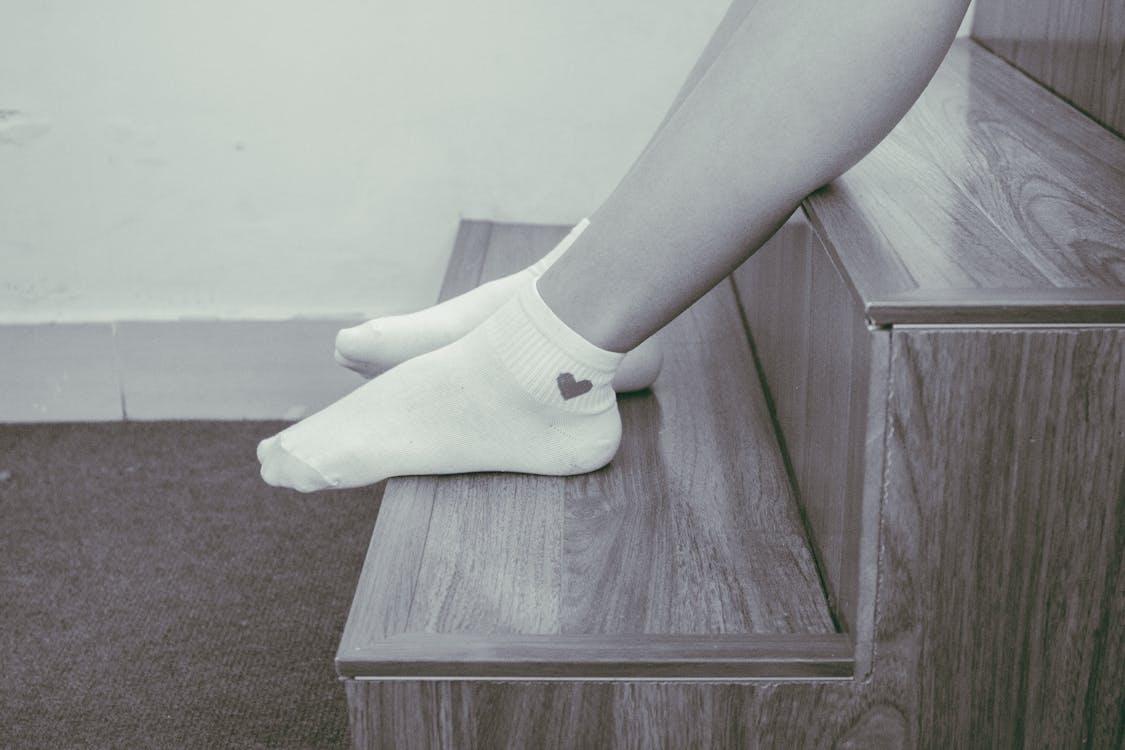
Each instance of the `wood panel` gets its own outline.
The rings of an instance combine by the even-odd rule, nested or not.
[[[650,682],[537,682],[403,681],[389,682],[355,681],[348,683],[355,748],[643,748],[655,750],[690,748],[723,748],[885,750],[934,745],[916,742],[904,706],[896,702],[893,684],[866,684],[858,689],[851,682],[728,683]]]
[[[626,438],[618,455],[606,470],[568,479],[496,473],[390,481],[338,657],[343,672],[378,640],[400,633],[431,634],[615,636],[623,635],[835,633],[819,575],[810,553],[752,361],[733,290],[726,282],[659,334],[666,351],[664,370],[653,392],[619,397]],[[518,269],[544,254],[565,232],[565,228],[495,224],[486,234],[481,226],[464,229],[460,252],[479,252],[487,235],[487,249],[479,266],[456,257],[457,277],[484,280]],[[446,291],[459,288],[447,278]]]
[[[1119,289],[1125,288],[1125,256],[1121,235],[1125,206],[1125,182],[1121,173],[1098,164],[1066,140],[1047,138],[1038,122],[1044,116],[1033,109],[1043,92],[994,58],[973,47],[952,50],[943,75],[928,92],[934,102],[913,108],[884,149],[917,170],[912,177],[921,184],[936,184],[947,179],[952,193],[978,208],[1019,251],[1015,256],[997,252],[987,259],[996,265],[992,287],[1080,287]],[[1073,121],[1085,118],[1063,107]],[[947,210],[948,202],[934,204],[934,210]],[[986,285],[975,272],[972,285]],[[979,227],[972,227],[978,237],[987,237]],[[972,258],[971,263],[982,266],[985,259]],[[1040,276],[1050,284],[1035,283]]]
[[[1120,747],[1125,733],[1125,587],[1122,566],[1125,532],[1125,333],[1121,328],[1026,330],[930,329],[896,330],[893,336],[892,386],[877,628],[880,659],[896,653],[916,676],[919,730],[937,746]]]
[[[418,481],[431,485],[435,498],[426,535],[414,541],[425,545],[416,580],[404,594],[413,595],[406,632],[457,633],[473,632],[538,634],[561,632],[563,498],[567,482],[564,478],[524,475],[476,474]]]
[[[394,479],[386,489],[378,517],[337,654],[337,662],[348,659],[366,643],[406,630],[423,548],[417,541],[427,536],[436,487],[422,479],[405,477]],[[493,226],[492,222],[463,220],[460,224],[437,301],[445,300],[476,287],[480,284]]]
[[[342,676],[370,679],[397,678],[547,679],[576,678],[589,680],[651,678],[711,680],[777,678],[850,678],[853,673],[853,650],[849,639],[843,634],[810,635],[802,634],[736,636],[678,635],[540,635],[407,633],[387,638],[350,656],[341,666]]]
[[[807,359],[812,331],[806,313],[812,308],[811,289],[813,256],[815,247],[804,214],[799,211],[753,256],[732,275],[748,329],[752,337],[757,364],[760,368],[776,415],[785,449],[793,466],[804,466],[803,426],[806,420],[808,377]]]
[[[900,328],[892,334],[891,430],[884,505],[874,666],[866,680],[782,683],[648,682],[359,681],[348,684],[357,747],[851,747],[1120,747],[1125,736],[1125,632],[1125,590],[1122,583],[1125,523],[1125,332],[1118,328],[984,329]]]
[[[856,644],[856,674],[863,678],[873,667],[876,634],[874,622],[879,575],[878,562],[881,506],[884,498],[883,480],[890,371],[889,365],[892,333],[889,329],[869,329],[864,324],[855,307],[846,312],[850,317],[850,332],[844,338],[851,343],[851,369],[846,373],[836,373],[836,377],[846,381],[849,394],[846,433],[841,433],[848,446],[846,462],[846,488],[838,501],[843,505],[842,522],[840,610],[849,614],[848,624]],[[831,409],[822,407],[820,415],[830,423],[822,429],[839,429]]]
[[[435,498],[434,487],[416,478],[399,478],[393,485],[392,503],[380,503],[378,516],[337,653],[337,663],[351,658],[371,641],[388,637],[406,630],[423,548],[417,541],[425,539]],[[385,490],[384,500],[389,499]]]
[[[864,307],[918,289],[937,306],[945,296],[969,289],[1046,291],[1038,305],[1024,304],[1010,321],[983,294],[976,307],[981,322],[1055,322],[1070,299],[1052,293],[1056,288],[1077,290],[1088,313],[1092,302],[1118,316],[1125,307],[1125,142],[1091,124],[1081,115],[971,41],[959,40],[918,102],[889,136],[851,171],[805,200],[808,217]],[[963,295],[954,301],[963,320],[971,316]],[[904,322],[884,316],[880,323]]]
[[[1125,7],[1117,0],[1066,0],[1031,2],[1016,0],[978,0],[972,28],[972,36],[990,49],[1121,135],[1125,135],[1125,67],[1122,63],[1125,47]]]
[[[713,325],[733,313],[733,296],[723,289],[664,333],[674,363],[654,394],[621,401],[626,416],[635,403],[643,439],[622,450],[633,473],[610,470],[531,489],[549,501],[518,520],[489,516],[485,506],[465,508],[513,477],[472,477],[444,511],[466,523],[433,533],[434,480],[404,480],[397,508],[386,500],[376,531],[390,540],[400,528],[399,548],[364,565],[365,605],[355,610],[341,653],[342,672],[360,677],[347,683],[356,747],[669,747],[698,746],[781,747],[1120,746],[1125,736],[1125,588],[1121,585],[1125,529],[1125,334],[1120,327],[866,329],[861,308],[808,233],[777,242],[806,255],[763,250],[737,281],[767,379],[806,370],[803,406],[785,412],[778,397],[778,421],[804,433],[822,426],[838,438],[801,438],[804,460],[810,468],[823,449],[843,468],[839,483],[852,513],[821,516],[839,524],[840,569],[856,568],[855,679],[830,679],[833,668],[847,669],[846,642],[838,635],[757,635],[790,632],[757,610],[762,596],[783,591],[741,581],[769,580],[767,566],[795,570],[782,549],[763,546],[742,557],[736,542],[763,538],[792,512],[754,489],[786,482],[778,473],[739,478],[737,467],[769,465],[731,439],[715,442],[725,429],[758,436],[763,415],[731,414],[729,392],[750,364]],[[793,656],[806,647],[815,680],[734,682],[667,679],[675,676],[797,674]],[[496,547],[511,532],[539,540],[547,565],[534,567],[534,557]],[[667,388],[667,383],[693,382],[691,365],[727,371],[709,388]],[[786,328],[795,324],[810,330],[803,346],[787,349]],[[418,595],[428,554],[440,570]],[[718,668],[707,659],[732,648],[739,652]],[[829,362],[836,378],[810,372],[814,362]],[[697,453],[714,451],[721,463],[701,466]],[[786,290],[795,286],[807,292],[786,308]],[[512,524],[499,536],[481,528],[489,523]],[[496,506],[519,515],[501,489]],[[562,525],[557,537],[545,532],[548,516]],[[818,480],[818,492],[840,492],[838,485]],[[721,627],[688,636],[697,622]],[[410,670],[424,669],[431,680],[409,680]],[[723,507],[715,492],[744,502]],[[426,545],[408,544],[426,527]],[[440,679],[443,668],[466,679]]]
[[[907,324],[939,324],[946,325],[989,324],[1000,326],[1016,323],[1033,324],[1125,324],[1125,289],[1107,294],[1105,290],[1075,289],[1034,290],[1030,289],[972,289],[946,289],[936,295],[926,290],[914,290],[871,302],[866,306],[866,316],[872,325]],[[1112,301],[1118,295],[1121,301]]]
[[[564,478],[484,473],[419,481],[429,484],[437,500],[425,538],[425,550],[412,591],[411,613],[403,632],[446,633],[482,632],[535,634],[560,632],[562,579],[561,572]],[[497,224],[476,221],[478,236],[485,237],[483,226],[488,226],[487,244],[480,248],[479,283],[487,282],[523,268],[539,259],[565,235],[567,229],[555,226]],[[455,251],[452,262],[465,250]]]
[[[862,650],[870,647],[873,606],[875,539],[880,486],[888,333],[868,330],[861,307],[800,214],[784,226],[757,254],[735,272],[734,278],[763,377],[773,404],[798,489],[798,494],[837,619],[843,628],[856,634]],[[860,559],[868,560],[867,568],[861,568]]]

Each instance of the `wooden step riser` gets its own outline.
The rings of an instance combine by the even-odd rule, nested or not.
[[[884,501],[881,522],[880,601],[876,627],[878,642],[913,639],[918,653],[918,722],[936,729],[943,746],[957,746],[985,731],[997,738],[1024,738],[1041,747],[1118,746],[1122,730],[1120,707],[1125,704],[1125,590],[1122,586],[1125,533],[1125,327],[1016,327],[1004,328],[906,327],[893,333]]]
[[[871,673],[874,686],[900,682],[913,722],[938,747],[1002,744],[1020,736],[1043,738],[1043,746],[1080,746],[1086,733],[1112,745],[1112,706],[1121,706],[1125,664],[1120,626],[1125,617],[1121,551],[1125,546],[1125,338],[1125,327],[1109,325],[901,326],[871,329],[818,237],[797,224],[789,226],[735,275],[762,369],[769,386],[815,546],[842,620],[855,617],[857,676]]]
[[[720,684],[673,682],[584,682],[354,681],[347,683],[354,745],[359,750],[367,748],[490,750],[494,748],[644,748],[648,750],[681,750],[685,748],[906,748],[918,745],[903,713],[893,702],[873,700],[874,691],[857,697],[850,681]]]
[[[885,414],[886,377],[890,332],[868,328],[862,309],[800,211],[760,251],[734,273],[735,284],[797,486],[798,497],[841,628],[855,634],[861,657],[869,650],[874,602],[877,524]]]
[[[991,50],[1119,134],[1125,136],[1125,83],[1121,68],[1121,51],[1125,46],[1125,14],[1117,3],[1098,0],[1055,0],[1051,2],[1029,3],[1024,0],[978,0],[971,36]]]

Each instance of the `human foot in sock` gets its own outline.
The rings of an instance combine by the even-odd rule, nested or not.
[[[323,410],[258,444],[262,478],[270,484],[304,491],[363,486],[391,476],[496,471],[559,475],[584,473],[605,466],[619,448],[621,425],[611,380],[624,355],[600,349],[569,328],[543,303],[532,281],[473,331],[448,345],[404,362]]]
[[[544,273],[570,246],[589,224],[584,218],[549,254],[531,266],[508,276],[488,282],[459,296],[414,313],[377,318],[354,327],[341,330],[337,336],[335,358],[338,363],[369,378],[374,377],[405,361],[453,342],[465,335],[493,313],[521,289]],[[656,342],[649,340],[626,354],[613,380],[613,387],[618,393],[641,390],[652,385],[662,366],[662,351]]]

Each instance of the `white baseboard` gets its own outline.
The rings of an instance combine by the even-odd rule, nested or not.
[[[342,326],[355,325],[356,320],[292,321],[175,321],[22,325],[0,325],[0,422],[42,422],[189,419],[298,419],[334,401],[363,382],[361,377],[336,365],[332,358],[334,333]]]

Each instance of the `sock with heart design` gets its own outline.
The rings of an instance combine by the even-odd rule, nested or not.
[[[304,491],[362,486],[400,475],[501,471],[562,475],[590,472],[608,463],[620,443],[621,425],[611,380],[624,355],[595,347],[561,321],[543,301],[532,281],[473,331],[449,345],[411,359],[377,377],[334,404],[259,444],[262,477],[270,484]]]
[[[543,258],[531,266],[508,276],[488,282],[458,296],[417,312],[376,318],[353,327],[343,329],[337,334],[335,357],[338,363],[368,378],[374,377],[407,360],[451,343],[471,331],[523,288],[543,274],[573,243],[590,223],[584,219]],[[614,378],[614,389],[619,392],[642,390],[652,385],[662,367],[662,351],[655,341],[648,340],[627,354]]]

